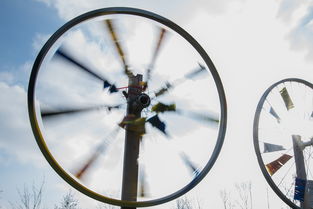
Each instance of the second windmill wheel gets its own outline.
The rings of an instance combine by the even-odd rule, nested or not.
[[[313,149],[313,85],[305,80],[294,78],[290,78],[279,81],[268,88],[260,99],[255,115],[253,133],[255,149],[260,167],[266,180],[278,196],[287,204],[294,209],[308,209],[313,207]]]
[[[40,149],[54,170],[67,182],[81,192],[93,198],[106,203],[128,207],[145,207],[163,203],[183,195],[201,181],[215,163],[223,143],[226,126],[226,102],[222,84],[211,59],[195,39],[179,26],[167,19],[156,14],[139,9],[118,7],[100,9],[78,16],[61,27],[47,42],[39,53],[32,70],[28,94],[29,114],[33,131]]]

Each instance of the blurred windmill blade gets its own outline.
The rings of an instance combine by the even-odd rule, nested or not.
[[[156,128],[160,131],[167,136],[168,135],[165,129],[166,129],[166,124],[160,120],[160,117],[159,119],[158,114],[155,115],[145,121],[149,123],[152,125],[152,126]]]
[[[167,82],[166,81],[166,85],[160,89],[155,92],[155,97],[158,97],[165,94],[166,93],[170,90],[171,87],[172,89],[172,84],[171,84]]]
[[[95,72],[85,65],[76,59],[75,60],[74,56],[70,55],[70,53],[61,48],[59,48],[56,52],[54,56],[55,57],[61,58],[62,60],[67,62],[86,73],[93,77],[98,79],[103,82],[104,82],[104,88],[110,87],[114,89],[115,86],[110,83],[107,79]],[[118,91],[109,91],[112,93],[116,92]]]
[[[181,152],[179,153],[181,158],[186,166],[190,171],[193,174],[191,175],[195,175],[197,176],[200,172],[200,168],[195,165],[184,152]]]
[[[174,104],[169,104],[169,105],[159,102],[158,103],[152,106],[151,111],[154,112],[158,113],[162,113],[170,111],[176,111],[176,104],[172,103]]]
[[[294,108],[294,105],[290,96],[286,87],[284,87],[284,88],[280,90],[280,93],[286,107],[288,111],[293,108]]]
[[[106,151],[108,147],[113,141],[116,137],[120,129],[120,128],[118,125],[108,136],[104,138],[100,144],[98,145],[94,151],[91,156],[82,166],[74,172],[71,173],[77,178],[81,180],[85,177],[87,173],[90,169],[91,167],[99,157],[102,154]]]
[[[219,117],[216,116],[210,113],[201,113],[189,111],[181,110],[177,109],[176,112],[181,115],[189,117],[195,120],[202,121],[210,124],[214,126],[217,126],[219,123],[220,122]]]
[[[196,113],[198,112],[187,111],[179,109],[176,108],[176,104],[174,103],[170,104],[166,104],[159,102],[158,103],[152,106],[151,110],[152,112],[156,112],[157,114],[161,113],[170,112],[175,112],[176,114],[180,114],[180,115],[189,117],[193,119],[198,120],[204,121],[214,125],[218,125],[219,121],[219,119],[218,117],[213,115],[214,114]]]
[[[192,71],[186,74],[185,73],[185,78],[189,79],[193,79],[197,76],[203,73],[207,72],[206,67],[203,65],[199,63],[198,62],[199,67]]]
[[[96,160],[99,157],[100,153],[101,152],[95,152],[85,164],[85,165],[82,166],[81,169],[80,168],[77,172],[73,173],[74,176],[79,179],[82,179],[84,175],[86,172]]]
[[[55,110],[41,109],[41,115],[43,119],[55,118],[55,117],[59,116],[63,116],[67,115],[67,116],[85,112],[100,110],[106,109],[104,110],[110,111],[113,109],[118,109],[122,106],[120,105],[111,106],[107,105],[99,105],[97,106],[84,107],[74,108],[70,108],[60,107]]]
[[[157,41],[155,48],[153,52],[151,60],[149,65],[146,71],[146,82],[148,82],[149,81],[151,76],[151,72],[154,67],[155,63],[160,51],[161,47],[164,42],[164,40],[167,30],[164,28],[159,27],[160,32]]]
[[[194,79],[199,75],[202,73],[203,73],[207,72],[206,67],[203,65],[199,63],[198,62],[199,66],[199,67],[195,68],[197,69],[191,71],[187,73],[181,78],[177,79],[172,82],[168,82],[168,81],[165,82],[165,86],[160,89],[156,91],[155,92],[155,97],[158,97],[165,94],[169,92],[169,90],[174,88],[178,86],[183,83],[189,79]]]
[[[117,35],[116,31],[116,27],[113,19],[107,19],[106,18],[105,23],[107,27],[112,40],[115,46],[119,56],[120,57],[124,68],[124,72],[128,77],[133,76],[133,73],[129,70],[128,66],[129,67],[126,60],[126,56],[121,46],[120,40],[118,36]]]
[[[148,188],[146,178],[146,173],[144,167],[142,167],[141,170],[139,178],[139,196],[142,197],[147,197],[148,195]]]

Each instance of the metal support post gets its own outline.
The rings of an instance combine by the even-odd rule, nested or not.
[[[292,135],[293,145],[294,154],[296,170],[297,177],[306,181],[307,180],[307,176],[305,168],[304,158],[303,153],[303,148],[304,150],[303,144],[301,140],[301,136],[297,135]],[[301,209],[310,209],[309,202],[309,194],[306,187],[304,197],[304,201],[300,203],[300,205]]]

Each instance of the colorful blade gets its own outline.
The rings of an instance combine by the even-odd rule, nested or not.
[[[106,89],[104,88],[109,88],[111,85],[109,82],[105,81],[104,82],[103,88]]]
[[[158,113],[171,112],[175,112],[182,115],[188,116],[194,119],[212,123],[214,124],[218,124],[219,123],[219,119],[216,117],[215,116],[201,113],[197,113],[188,111],[184,111],[176,109],[176,104],[170,104],[168,105],[160,102],[151,107],[151,111],[154,112]]]
[[[151,74],[151,70],[152,70],[154,66],[160,50],[161,46],[164,41],[163,42],[166,32],[167,32],[164,28],[160,28],[160,33],[155,49],[150,63],[146,73],[146,81],[149,81],[150,79]]]
[[[69,55],[70,54],[61,49],[58,49],[54,55],[65,60],[75,66],[92,76],[104,82],[104,88],[106,88],[112,86],[112,85],[107,79],[100,75],[96,73],[80,62],[76,60],[73,56]]]
[[[115,85],[111,85],[109,89],[110,94],[111,93],[115,93],[119,91],[118,90],[116,86]]]
[[[152,112],[161,113],[171,111],[176,111],[176,105],[174,104],[167,105],[163,103],[160,102],[156,104],[157,105],[152,106],[151,110]]]
[[[115,46],[120,57],[123,65],[124,67],[124,72],[129,78],[129,76],[133,76],[133,74],[128,68],[128,66],[126,60],[125,54],[122,49],[119,38],[118,38],[116,33],[115,28],[113,21],[114,20],[108,19],[104,21],[105,22],[109,31],[111,37],[113,42],[114,42]]]
[[[139,133],[140,135],[144,135],[146,132],[145,127],[146,117],[136,118],[136,116],[132,114],[128,114],[130,115],[125,116],[121,122],[120,121],[119,126],[127,130],[133,131]]]
[[[166,124],[160,120],[157,114],[156,115],[148,119],[147,122],[149,122],[152,126],[156,128],[166,135],[167,135],[166,130],[165,132],[166,126]]]
[[[98,145],[94,152],[91,156],[81,168],[77,171],[72,174],[79,179],[82,179],[86,174],[86,173],[91,167],[99,157],[101,153],[105,152],[107,148],[113,141],[112,139],[115,139],[120,129],[118,126],[116,129],[115,129],[105,138],[104,139],[101,144]]]
[[[173,86],[169,83],[166,83],[165,87],[164,87],[159,90],[155,92],[155,96],[158,97],[168,92],[168,90]]]
[[[295,185],[294,196],[294,200],[298,200],[299,201],[304,202],[304,197],[306,189],[306,180],[298,178],[297,176],[295,179]]]
[[[280,123],[280,119],[281,120],[277,113],[276,112],[273,108],[274,107],[271,107],[269,113],[276,119],[278,123]]]
[[[97,106],[90,107],[72,108],[58,108],[58,110],[53,110],[55,111],[49,110],[44,110],[46,109],[41,110],[41,115],[43,119],[49,118],[55,116],[68,115],[85,112],[90,111],[106,109],[106,110],[110,111],[113,109],[119,109],[121,105],[112,106],[104,105],[101,105]]]
[[[100,153],[100,152],[96,151],[86,163],[79,171],[74,174],[76,178],[81,179],[86,172],[96,160],[99,157]]]
[[[294,105],[288,92],[285,86],[281,91],[280,89],[280,93],[282,97],[284,102],[287,109],[288,110],[292,109],[293,107],[294,109]]]
[[[180,155],[183,161],[188,168],[192,173],[192,174],[197,175],[200,173],[200,169],[192,163],[188,156],[185,153],[181,152]]]
[[[265,165],[268,171],[271,176],[277,172],[284,164],[288,162],[288,160],[292,158],[293,157],[287,154],[285,154],[283,155],[277,159],[270,163],[266,165]]]
[[[264,142],[264,149],[263,153],[273,152],[278,151],[285,150],[285,148],[281,145],[279,145],[267,143]]]

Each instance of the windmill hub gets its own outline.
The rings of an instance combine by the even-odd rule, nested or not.
[[[150,101],[151,101],[149,96],[147,94],[141,93],[137,98],[136,104],[141,108],[143,109],[144,108],[148,107],[150,105]]]

